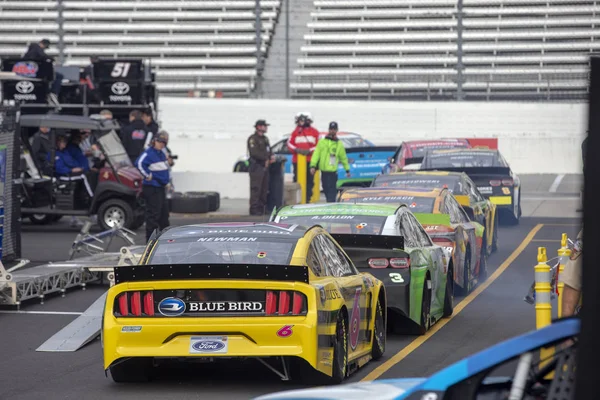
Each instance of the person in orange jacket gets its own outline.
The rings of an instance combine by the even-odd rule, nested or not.
[[[312,193],[314,182],[313,176],[308,171],[308,166],[310,163],[312,155],[316,148],[319,138],[319,132],[311,126],[313,121],[309,112],[300,112],[295,116],[296,127],[287,143],[289,149],[293,155],[292,159],[294,178],[294,182],[297,182],[297,155],[302,154],[307,156],[307,175],[306,180],[307,184],[306,197],[306,203],[309,203],[312,196]]]

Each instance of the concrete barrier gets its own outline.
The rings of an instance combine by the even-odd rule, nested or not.
[[[237,159],[246,153],[246,139],[252,134],[254,121],[264,118],[271,123],[268,134],[272,144],[294,128],[294,115],[300,111],[312,112],[317,130],[325,131],[330,120],[338,121],[341,130],[357,132],[379,145],[398,145],[404,140],[450,137],[498,137],[499,148],[516,173],[581,173],[581,144],[587,128],[587,104],[581,103],[435,102],[336,101],[173,98],[161,98],[159,119],[162,127],[171,133],[170,146],[180,157],[174,169],[177,186],[200,190],[209,186],[214,190],[221,186],[246,184],[243,191],[248,192],[247,179],[230,174]]]

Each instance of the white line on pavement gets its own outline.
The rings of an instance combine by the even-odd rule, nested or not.
[[[521,200],[524,201],[574,201],[579,200],[579,197],[572,196],[566,197],[531,197],[523,196]]]
[[[560,184],[565,176],[565,174],[560,174],[558,175],[557,175],[554,181],[550,187],[549,192],[556,192]]]
[[[0,310],[0,313],[9,314],[36,314],[57,315],[81,315],[84,313],[82,312],[73,312],[51,311],[27,311],[5,310]]]

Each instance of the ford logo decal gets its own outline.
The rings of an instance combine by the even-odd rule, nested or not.
[[[164,299],[160,302],[158,306],[158,310],[162,315],[170,317],[179,316],[183,314],[186,310],[186,305],[184,301],[177,298],[170,297]]]
[[[219,341],[207,340],[204,340],[193,343],[192,348],[197,351],[202,352],[217,352],[221,350],[225,347],[225,343]]]

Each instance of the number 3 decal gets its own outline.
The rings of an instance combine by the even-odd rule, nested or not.
[[[401,274],[399,273],[389,273],[389,276],[392,282],[395,283],[400,283],[404,282],[404,280]]]
[[[288,337],[292,335],[293,334],[292,327],[295,325],[286,325],[277,331],[277,336],[282,337]]]

